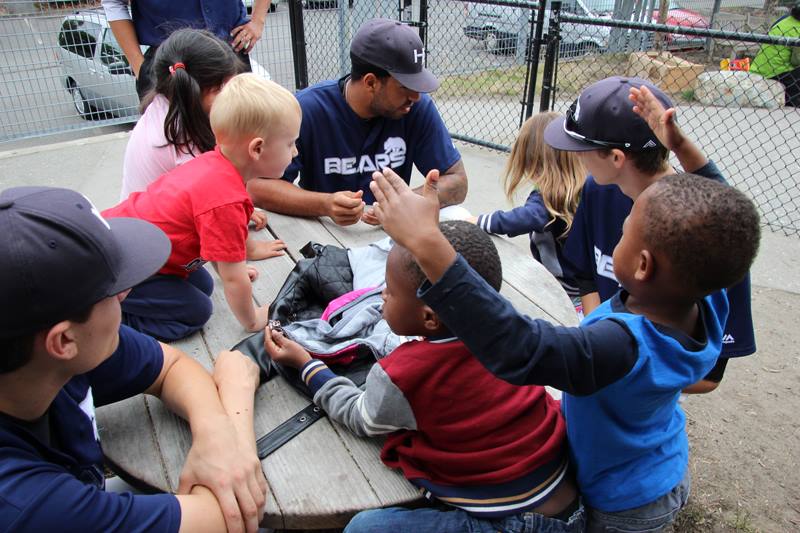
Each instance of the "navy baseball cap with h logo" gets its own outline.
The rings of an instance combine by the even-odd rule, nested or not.
[[[385,70],[407,89],[422,93],[434,92],[439,86],[439,81],[431,72],[424,68],[425,60],[425,49],[417,32],[414,28],[395,20],[378,18],[366,21],[356,33],[351,43],[350,52],[360,60]]]
[[[0,192],[0,307],[0,338],[11,338],[37,332],[85,311],[104,298],[115,295],[140,283],[155,273],[167,260],[171,247],[169,239],[159,228],[142,220],[127,218],[104,219],[92,203],[82,194],[68,189],[48,187],[16,187]]]
[[[629,98],[631,88],[647,87],[666,109],[673,105],[669,98],[657,87],[650,82],[641,78],[613,76],[599,81],[584,89],[568,110],[565,117],[553,120],[545,129],[544,138],[546,143],[556,149],[567,151],[588,151],[606,148],[616,148],[632,152],[662,148],[661,144],[646,122],[633,111],[633,103]]]

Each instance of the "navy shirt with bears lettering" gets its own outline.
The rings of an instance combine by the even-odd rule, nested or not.
[[[105,362],[86,374],[75,376],[61,389],[42,418],[33,422],[21,421],[0,412],[0,531],[38,532],[47,531],[76,531],[177,532],[180,526],[181,514],[178,500],[171,494],[135,495],[128,493],[109,493],[104,490],[103,460],[93,409],[142,393],[156,380],[163,366],[163,352],[156,340],[121,325],[119,347]]]
[[[610,298],[621,289],[613,273],[613,251],[622,234],[622,226],[634,203],[615,185],[598,185],[590,175],[586,181],[570,233],[564,248],[564,253],[580,277],[592,278],[602,302]],[[750,279],[749,273],[745,279],[728,290],[730,312],[724,330],[722,356],[728,358],[749,355],[755,352],[756,347],[752,321]],[[692,173],[725,183],[726,181],[715,164],[711,161]]]
[[[364,191],[364,201],[369,205],[375,201],[369,188],[372,172],[388,166],[409,183],[414,165],[424,175],[433,168],[444,172],[461,159],[429,94],[422,94],[409,113],[398,119],[379,117],[363,120],[348,105],[342,93],[344,78],[320,83],[296,93],[303,113],[299,138],[297,142],[298,154],[286,170],[282,179],[293,182],[300,175],[299,185],[304,189],[317,192]]]

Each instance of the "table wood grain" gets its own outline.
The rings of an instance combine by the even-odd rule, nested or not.
[[[319,529],[343,527],[355,513],[364,509],[409,503],[419,498],[419,492],[397,471],[386,468],[378,457],[383,440],[356,437],[341,426],[324,417],[261,462],[270,487],[262,526],[279,529]],[[188,425],[166,409],[158,399],[141,395],[98,409],[97,417],[103,450],[111,467],[129,482],[173,493],[178,487],[180,472],[191,442]],[[283,257],[251,263],[259,269],[259,277],[254,284],[254,299],[260,305],[270,304],[300,255],[299,249],[309,241],[348,247],[362,246],[386,237],[381,229],[363,224],[341,228],[328,219],[309,219],[270,214],[268,227],[255,235],[261,239],[281,238],[287,243],[288,253]],[[501,291],[520,312],[566,325],[578,324],[569,299],[552,276],[523,250],[503,238],[493,237],[502,261],[504,283]],[[216,284],[213,299],[215,311],[202,331],[174,344],[210,370],[219,351],[229,348],[248,335],[235,319],[224,300],[222,285],[210,268]],[[303,409],[309,402],[278,377],[261,386],[256,393],[255,426],[257,437],[262,436]]]

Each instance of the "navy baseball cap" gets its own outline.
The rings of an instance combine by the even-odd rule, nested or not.
[[[674,106],[669,98],[657,87],[650,82],[641,78],[616,76],[601,80],[584,89],[567,111],[566,116],[554,120],[546,127],[544,135],[545,142],[553,148],[566,151],[589,151],[604,148],[617,148],[629,151],[640,151],[661,148],[661,144],[646,122],[633,111],[633,104],[629,98],[630,88],[639,88],[645,85],[666,108]]]
[[[0,339],[34,333],[86,310],[99,301],[128,289],[150,277],[166,262],[171,248],[170,240],[159,228],[142,220],[126,218],[104,219],[92,203],[82,194],[68,189],[48,187],[16,187],[0,192],[0,286]]]
[[[440,83],[432,73],[424,68],[425,58],[425,50],[417,31],[411,27],[396,20],[379,18],[366,21],[359,29],[353,38],[350,49],[351,54],[363,61],[387,71],[400,83],[410,90],[422,93],[429,93],[438,89]]]

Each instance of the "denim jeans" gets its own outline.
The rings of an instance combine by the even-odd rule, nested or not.
[[[691,478],[687,468],[685,476],[679,484],[668,493],[651,503],[635,508],[623,511],[606,513],[595,509],[587,508],[587,533],[642,533],[659,532],[672,523],[678,513],[685,505],[689,497],[691,482]]]
[[[460,509],[425,508],[415,509],[408,509],[397,507],[364,511],[354,517],[345,529],[345,533],[488,533],[502,532],[506,533],[579,533],[584,531],[585,519],[585,512],[582,504],[572,515],[568,522],[528,512],[496,519],[480,519],[472,516]]]

